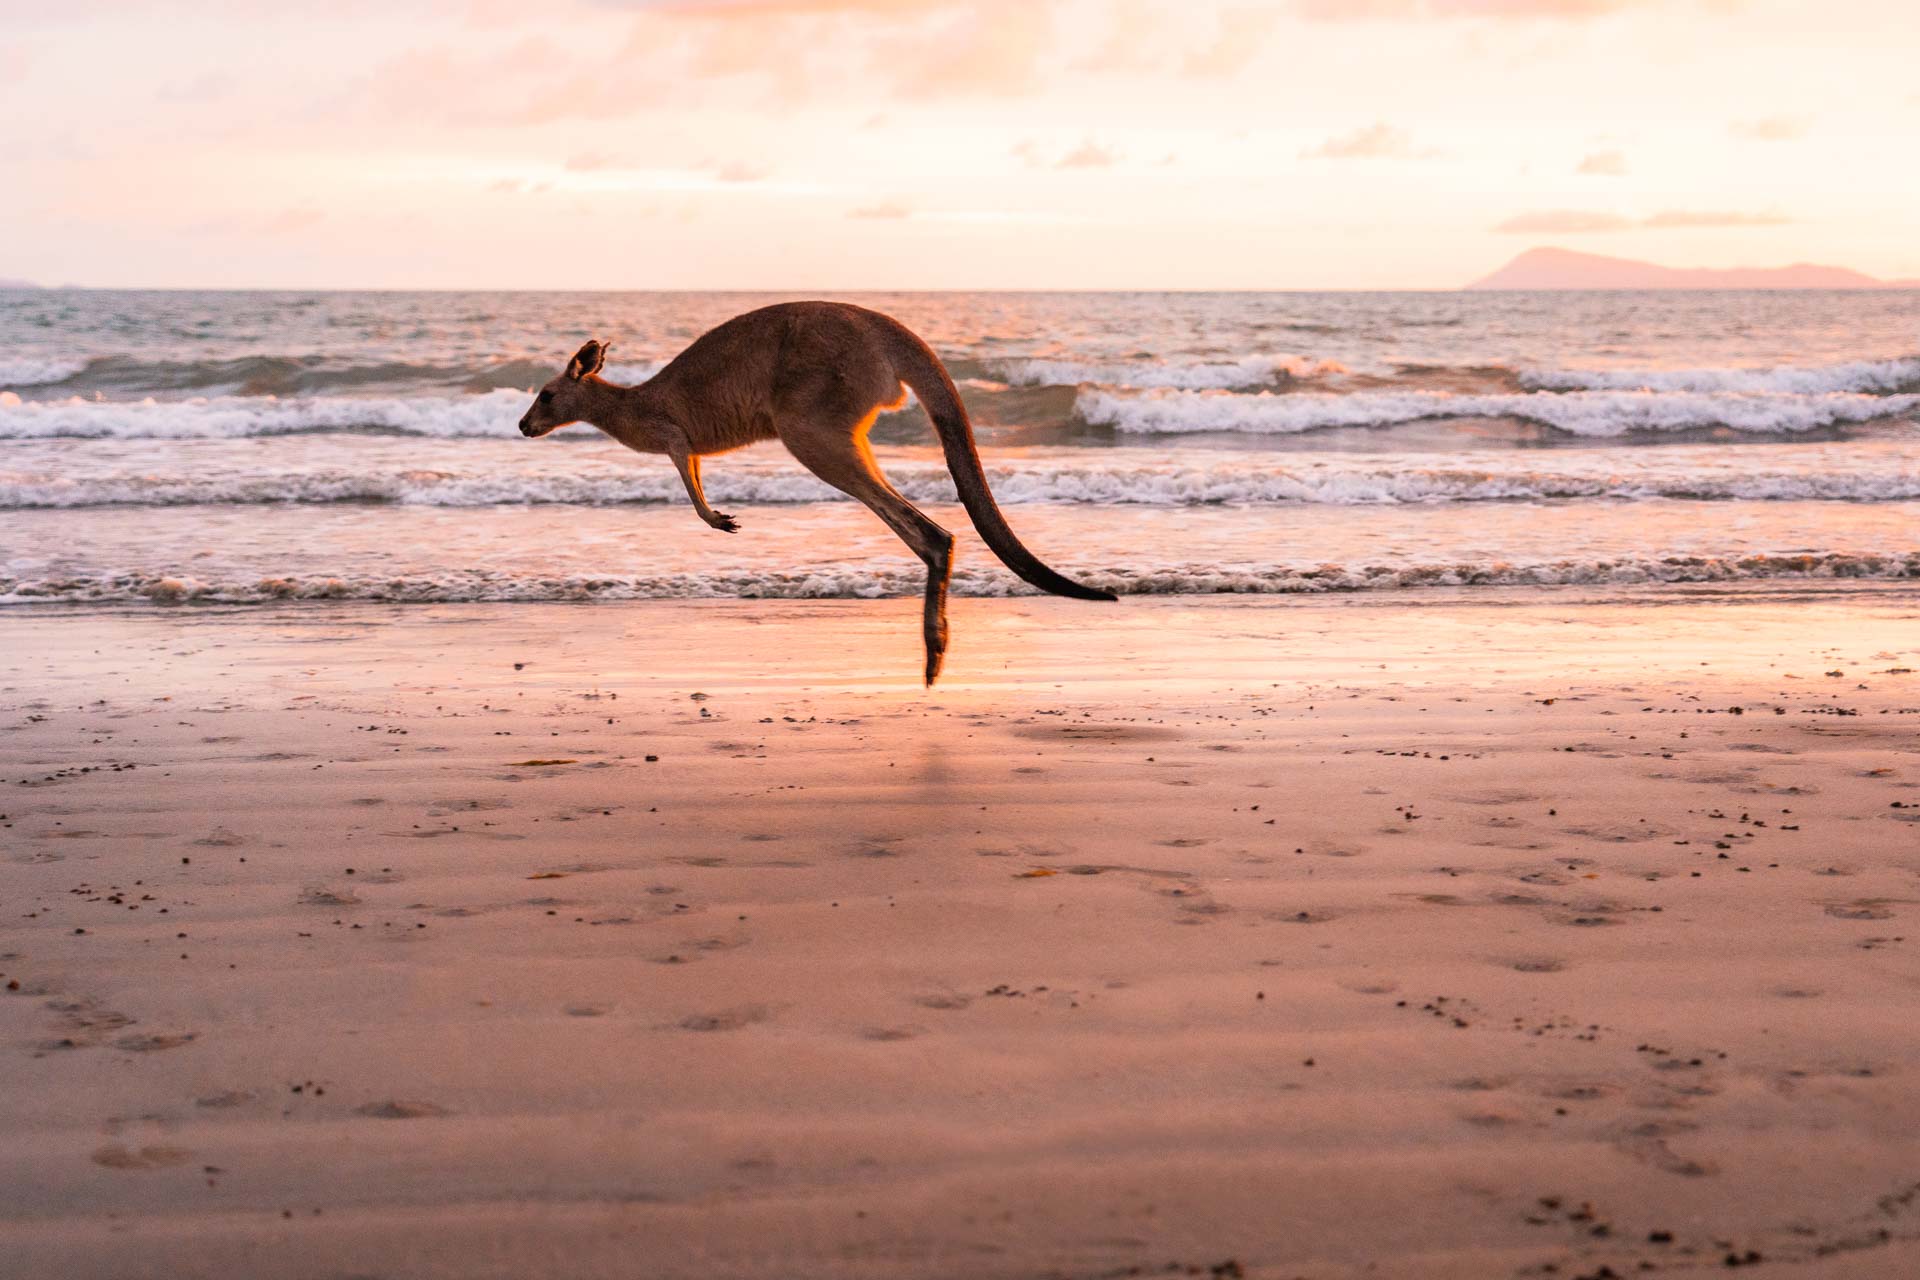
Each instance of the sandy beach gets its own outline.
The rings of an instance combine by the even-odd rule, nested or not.
[[[1608,1277],[1753,1265],[1796,1278],[1920,1275],[1920,597],[1907,588],[1789,585],[1287,599],[957,600],[947,679],[923,693],[911,600],[7,610],[0,670],[0,1272],[17,1277],[1113,1277]]]

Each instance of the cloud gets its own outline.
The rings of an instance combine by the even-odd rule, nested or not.
[[[1217,34],[1210,43],[1189,55],[1183,67],[1186,75],[1206,78],[1226,78],[1239,72],[1261,51],[1278,16],[1274,10],[1249,7],[1223,9],[1219,17]]]
[[[723,163],[713,170],[720,182],[743,184],[763,181],[771,175],[771,170],[766,167],[736,160]]]
[[[1621,231],[1630,229],[1635,225],[1632,220],[1610,213],[1569,210],[1551,210],[1513,216],[1497,225],[1495,232],[1522,234],[1559,234]]]
[[[1778,213],[1667,210],[1639,219],[1602,211],[1550,210],[1513,216],[1495,226],[1494,232],[1517,234],[1555,234],[1608,233],[1629,231],[1776,226],[1790,223],[1794,220]]]
[[[1656,213],[1638,225],[1649,229],[1718,228],[1790,225],[1793,219],[1777,213],[1748,213],[1725,211],[1685,211],[1673,210]]]
[[[1804,135],[1808,125],[1804,119],[1795,117],[1770,117],[1746,121],[1737,121],[1730,125],[1730,133],[1735,137],[1751,141],[1762,141],[1773,142],[1794,140]]]
[[[1429,158],[1439,153],[1429,149],[1416,148],[1407,132],[1381,121],[1343,135],[1332,136],[1317,146],[1303,150],[1300,154],[1306,158],[1335,159],[1410,159]]]
[[[1048,7],[1037,2],[995,6],[990,15],[962,11],[931,31],[918,27],[879,44],[874,51],[876,68],[892,70],[898,94],[909,99],[966,96],[1021,96],[1041,88],[1040,57],[1054,45],[1053,17]]]
[[[611,169],[632,167],[629,163],[602,152],[583,152],[569,157],[564,163],[564,169],[571,172],[590,172]]]
[[[899,220],[913,217],[913,210],[904,204],[893,202],[881,202],[875,204],[859,207],[849,210],[846,216],[852,219],[881,220]]]
[[[1111,167],[1120,158],[1116,152],[1088,139],[1056,161],[1053,167],[1061,170]]]
[[[1627,173],[1627,163],[1623,152],[1617,150],[1592,153],[1583,158],[1576,170],[1577,174],[1604,176],[1621,176]]]
[[[1315,21],[1355,21],[1410,18],[1451,19],[1585,20],[1651,4],[1654,0],[1299,0],[1295,8],[1302,16]]]
[[[156,92],[157,100],[170,103],[189,104],[209,103],[230,96],[237,83],[234,77],[224,72],[207,72],[192,80],[165,86]]]

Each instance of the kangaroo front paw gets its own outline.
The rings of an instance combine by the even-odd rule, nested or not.
[[[715,529],[731,533],[737,531],[739,527],[737,520],[729,514],[717,511],[706,521]]]

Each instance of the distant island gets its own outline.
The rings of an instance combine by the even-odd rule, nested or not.
[[[1808,264],[1771,268],[1674,268],[1646,262],[1548,247],[1526,250],[1495,272],[1466,286],[1469,290],[1797,289],[1863,289],[1920,288],[1920,280],[1908,279],[1885,281],[1845,268]]]
[[[42,287],[36,283],[23,279],[0,277],[0,290],[36,290]]]

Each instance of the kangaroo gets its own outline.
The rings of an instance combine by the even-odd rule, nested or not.
[[[737,316],[698,338],[655,376],[639,386],[618,386],[599,377],[609,345],[590,339],[572,358],[563,373],[545,385],[518,424],[523,436],[537,439],[573,422],[586,422],[635,452],[666,455],[674,462],[698,516],[714,529],[735,533],[739,523],[708,505],[701,483],[701,458],[776,438],[818,478],[867,505],[927,566],[923,622],[926,686],[939,676],[948,644],[946,604],[954,537],[898,493],[879,470],[867,437],[880,412],[904,405],[909,386],[930,415],[962,503],[984,541],[1016,575],[1046,592],[1082,600],[1114,601],[1115,594],[1074,582],[1047,566],[1017,539],[994,500],[978,455],[971,424],[950,375],[929,346],[897,319],[850,304],[819,301],[778,304]]]

